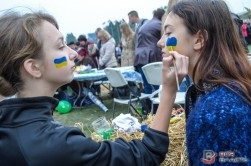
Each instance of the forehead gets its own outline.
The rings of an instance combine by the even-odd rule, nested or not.
[[[43,21],[39,30],[40,30],[40,38],[41,38],[44,45],[47,45],[55,43],[59,41],[59,40],[63,40],[63,37],[59,30],[53,25],[50,23],[46,21]]]
[[[164,23],[164,27],[163,25],[164,30],[167,28],[177,27],[176,28],[180,26],[184,26],[184,23],[182,18],[175,14],[171,12],[167,15],[167,16]]]

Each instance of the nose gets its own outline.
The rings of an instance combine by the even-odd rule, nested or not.
[[[74,61],[78,56],[78,53],[74,50],[69,47],[68,47],[70,50],[69,59]]]
[[[165,43],[164,34],[157,43],[158,47],[163,48],[165,47]]]

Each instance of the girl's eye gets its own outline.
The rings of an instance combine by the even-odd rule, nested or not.
[[[67,44],[62,43],[64,44],[60,45],[59,49],[64,49],[66,45]]]
[[[167,32],[166,35],[169,36],[170,36],[171,32]]]

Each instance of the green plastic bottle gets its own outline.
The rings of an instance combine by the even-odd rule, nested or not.
[[[139,115],[142,115],[142,105],[140,99],[138,98],[137,102],[136,109]]]

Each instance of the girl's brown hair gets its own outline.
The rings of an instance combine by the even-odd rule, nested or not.
[[[205,40],[204,46],[201,51],[201,55],[195,66],[193,73],[193,80],[196,82],[201,81],[216,84],[221,84],[233,90],[227,83],[234,82],[238,84],[244,95],[237,93],[242,97],[246,99],[251,103],[251,67],[244,49],[241,43],[239,35],[235,28],[234,22],[231,17],[231,14],[226,3],[222,0],[188,0],[186,1],[182,1],[173,6],[171,10],[172,12],[182,18],[185,25],[191,34],[196,34],[197,32],[201,32]],[[201,90],[205,90],[201,85],[197,85]]]
[[[39,38],[39,29],[43,21],[47,21],[51,23],[58,29],[58,25],[55,19],[50,15],[45,13],[39,12],[20,14],[17,12],[9,11],[3,14],[0,18],[0,71],[0,95],[7,96],[13,95],[22,88],[22,80],[20,74],[20,70],[25,60],[31,58],[35,59],[44,58],[40,55],[42,54],[41,50],[43,42]]]

